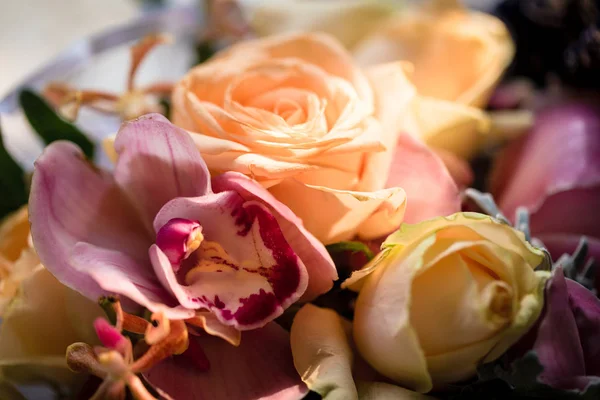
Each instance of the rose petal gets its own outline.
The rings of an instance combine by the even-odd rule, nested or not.
[[[355,67],[352,57],[337,39],[322,33],[292,33],[290,34],[283,34],[260,41],[248,41],[237,44],[234,50],[221,52],[215,60],[221,60],[226,57],[230,57],[232,52],[235,51],[235,57],[243,58],[251,53],[256,59],[256,54],[266,54],[266,58],[296,58],[318,66],[330,74],[340,77],[353,84],[361,98],[368,103],[372,103],[372,94],[368,81],[359,69]]]
[[[72,250],[77,242],[84,241],[100,247],[121,252],[130,256],[144,258],[151,241],[150,234],[146,231],[137,214],[108,173],[93,168],[85,159],[80,149],[68,142],[55,142],[48,146],[36,162],[32,183],[29,205],[32,238],[41,261],[61,282],[94,300],[105,293],[96,282],[87,275],[75,269],[70,258]]]
[[[418,268],[427,249],[434,244],[436,238],[432,237],[428,240],[422,241],[404,261],[405,265],[411,268],[377,268],[363,286],[359,294],[355,308],[355,318],[353,324],[354,339],[357,347],[365,360],[375,367],[380,373],[413,389],[420,392],[426,392],[432,389],[432,379],[427,369],[426,355],[420,346],[418,337],[410,321],[410,304],[405,299],[410,290],[412,279]],[[384,337],[374,336],[369,330],[377,323],[373,318],[373,307],[377,307],[377,316],[385,315],[393,318],[393,332]],[[379,291],[374,289],[382,278],[394,283],[394,291]],[[395,249],[391,251],[400,251]]]
[[[170,358],[160,363],[146,374],[147,379],[154,385],[162,389],[174,398],[181,399],[189,398],[190,394],[200,399],[223,400],[235,399],[240,400],[301,400],[308,391],[293,367],[288,334],[278,325],[272,323],[262,328],[244,332],[240,347],[234,347],[219,338],[210,336],[190,337],[190,340],[197,340],[210,362],[210,370],[201,374],[184,364],[181,357]]]
[[[333,310],[323,309],[307,303],[296,315],[291,328],[290,338],[295,367],[310,390],[320,394],[326,399],[339,399],[358,400],[357,392],[352,374],[353,354],[340,317]]]
[[[491,15],[470,10],[457,1],[436,0],[425,2],[414,3],[401,12],[390,18],[377,30],[358,44],[354,52],[355,59],[363,65],[371,65],[398,60],[405,60],[415,65],[414,81],[420,94],[479,107],[484,105],[504,70],[512,60],[514,48],[509,31],[499,19]],[[453,62],[460,58],[461,63]]]
[[[240,195],[246,200],[256,200],[266,205],[275,217],[287,241],[305,265],[309,276],[308,286],[300,301],[309,301],[331,289],[333,282],[338,279],[337,271],[329,254],[321,242],[305,229],[301,220],[284,204],[279,201],[268,191],[251,179],[242,174],[231,172],[227,172],[212,179],[213,189],[217,192],[232,190]]]
[[[210,175],[190,136],[183,130],[171,124],[166,118],[159,114],[149,114],[135,120],[125,123],[117,135],[114,146],[119,159],[115,168],[115,179],[139,211],[145,223],[150,226],[156,214],[166,202],[176,197],[199,196],[210,192]]]
[[[415,223],[436,217],[450,215],[460,210],[461,201],[458,189],[447,169],[437,155],[416,139],[405,133],[399,138],[386,187],[402,187],[407,193],[407,203],[404,221],[408,223]]]
[[[385,148],[384,152],[371,153],[366,155],[365,166],[360,183],[355,190],[362,191],[378,190],[384,186],[389,176],[390,166],[393,159],[399,135],[408,129],[405,122],[410,116],[409,111],[409,104],[414,98],[416,94],[415,88],[406,77],[406,65],[399,62],[373,66],[366,71],[373,89],[376,107],[375,115],[380,125],[380,139]]]
[[[434,148],[433,150],[437,156],[441,159],[458,188],[463,189],[468,188],[472,183],[474,179],[474,174],[469,164],[463,159],[448,151],[438,148]]]
[[[186,276],[189,286],[180,288],[172,272],[172,266],[156,245],[151,248],[151,256],[154,266],[164,285],[169,286],[182,305],[191,308],[208,308],[216,314],[221,322],[241,330],[253,329],[262,326],[282,313],[284,309],[297,300],[305,292],[308,282],[308,276],[305,266],[285,239],[274,217],[264,205],[254,201],[246,201],[233,190],[194,198],[180,198],[172,200],[163,207],[157,216],[154,224],[157,231],[174,217],[200,221],[206,243],[215,243],[223,248],[207,258],[209,265],[203,265],[201,254],[198,266],[189,271]],[[201,247],[199,252],[207,251]]]
[[[429,146],[446,150],[459,157],[467,159],[476,154],[482,144],[484,136],[490,129],[490,121],[487,115],[478,108],[468,106],[448,101],[422,96],[418,96],[412,105],[416,120],[417,135]],[[435,118],[430,117],[435,114]]]
[[[381,210],[388,213],[388,219],[378,218],[364,232],[365,236],[380,235],[393,231],[398,225],[404,212],[405,202],[405,192],[400,188],[385,189],[374,192],[358,192],[342,190],[337,190],[325,187],[304,184],[294,179],[284,179],[281,183],[272,186],[269,190],[275,198],[288,206],[304,223],[305,228],[325,244],[334,243],[338,241],[348,240],[355,236],[359,231],[361,224],[374,214]],[[311,199],[310,203],[305,201]]]

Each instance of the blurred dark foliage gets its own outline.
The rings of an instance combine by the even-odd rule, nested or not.
[[[509,71],[509,75],[530,77],[539,86],[545,85],[549,74],[556,74],[563,83],[575,86],[600,88],[600,0],[505,0],[498,5],[493,13],[506,23],[512,34],[516,44],[516,54],[514,62]]]

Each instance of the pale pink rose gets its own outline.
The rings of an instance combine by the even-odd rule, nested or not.
[[[458,192],[445,167],[430,150],[407,134],[414,122],[409,112],[416,91],[406,76],[403,62],[395,62],[373,66],[363,70],[355,65],[351,56],[335,38],[322,34],[293,34],[248,41],[233,46],[191,70],[175,87],[172,104],[173,122],[190,132],[211,172],[216,174],[231,171],[241,172],[257,180],[302,219],[306,229],[326,243],[349,239],[356,235],[366,239],[382,236],[396,228],[406,215],[418,212],[419,218],[450,214],[458,209]],[[423,196],[422,184],[429,188],[426,205],[418,203]],[[408,147],[397,147],[400,136]],[[390,169],[393,164],[403,175]],[[388,187],[391,178],[397,187]]]

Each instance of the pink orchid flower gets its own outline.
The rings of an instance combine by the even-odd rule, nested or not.
[[[29,206],[32,238],[42,263],[63,283],[92,299],[109,294],[118,294],[154,312],[163,312],[167,318],[195,321],[209,333],[239,345],[239,332],[262,327],[280,315],[293,302],[310,300],[330,289],[337,276],[334,264],[322,244],[304,229],[301,221],[257,183],[241,174],[230,172],[211,179],[206,166],[189,135],[158,114],[150,114],[124,124],[117,135],[115,148],[119,156],[113,175],[89,165],[76,145],[65,142],[56,142],[48,146],[35,165]]]

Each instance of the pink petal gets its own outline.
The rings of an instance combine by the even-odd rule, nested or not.
[[[597,185],[590,187],[575,187],[569,190],[559,191],[545,198],[543,202],[539,207],[530,217],[531,229],[536,235],[544,233],[569,233],[590,236],[600,238],[600,217],[598,211],[598,207],[600,204],[600,180]],[[506,214],[511,217],[515,214]]]
[[[544,233],[535,236],[541,240],[552,256],[552,259],[556,261],[562,254],[572,254],[577,247],[582,235],[566,233]],[[588,255],[596,260],[600,260],[600,238],[590,237],[586,237],[588,244]]]
[[[120,331],[113,326],[105,319],[98,317],[94,322],[94,327],[97,335],[101,343],[106,347],[110,349],[117,350],[123,349],[126,345],[126,338],[122,335]]]
[[[132,201],[149,226],[162,206],[170,200],[177,197],[199,196],[210,192],[210,173],[188,133],[170,123],[166,118],[159,114],[149,114],[134,120],[123,124],[116,138],[114,146],[119,156],[115,171],[115,179]]]
[[[148,259],[142,261],[136,260],[122,253],[94,246],[87,243],[79,243],[73,248],[72,260],[74,268],[79,271],[87,274],[93,278],[102,289],[109,293],[122,295],[138,304],[143,306],[154,312],[162,311],[169,319],[183,319],[192,317],[195,312],[178,304],[175,298],[168,290],[163,287],[154,272]]]
[[[246,201],[235,192],[228,191],[194,198],[177,198],[166,204],[157,215],[154,226],[157,231],[174,218],[183,218],[199,221],[203,228],[204,241],[198,252],[200,266],[187,271],[185,278],[189,286],[181,287],[177,282],[167,257],[155,245],[151,249],[151,256],[157,275],[164,285],[170,289],[183,305],[189,308],[208,308],[225,324],[244,330],[259,328],[278,316],[304,293],[307,287],[308,277],[305,266],[286,241],[274,217],[264,205],[254,201]],[[212,255],[207,259],[213,264],[208,267],[202,265],[202,253],[207,251],[204,246],[214,247],[214,242],[223,248],[225,254]]]
[[[268,191],[255,181],[242,174],[234,172],[228,172],[213,178],[212,183],[214,192],[231,190],[237,193],[246,200],[256,200],[267,206],[276,219],[287,241],[305,265],[309,276],[308,286],[300,301],[309,301],[330,290],[334,281],[338,279],[337,271],[333,262],[323,244],[304,228],[302,221],[285,205],[279,201]]]
[[[546,308],[537,333],[534,348],[539,359],[544,369],[539,379],[551,385],[565,377],[586,375],[585,360],[579,337],[577,324],[571,308],[567,286],[566,279],[561,268],[557,268],[554,273],[546,288]]]
[[[184,357],[174,357],[159,364],[146,374],[147,380],[176,399],[217,400],[300,400],[307,394],[308,390],[301,380],[294,368],[289,341],[289,334],[273,322],[260,329],[244,332],[240,346],[235,347],[219,338],[210,336],[190,337],[190,340],[197,340],[204,351],[210,363],[209,371],[202,373],[189,365]]]
[[[94,300],[106,293],[89,275],[74,268],[71,258],[71,252],[77,242],[87,242],[99,247],[117,251],[135,258],[146,258],[147,249],[152,242],[149,231],[145,230],[135,211],[108,173],[94,168],[87,161],[79,148],[69,142],[55,142],[48,146],[36,162],[33,176],[29,206],[31,229],[34,244],[40,259],[47,269],[64,284],[80,292],[89,298]]]
[[[400,187],[405,190],[407,197],[407,206],[404,219],[405,223],[417,223],[434,217],[450,215],[460,210],[461,201],[458,188],[440,158],[422,143],[408,134],[402,134],[399,138],[386,187]]]
[[[597,340],[600,335],[600,301],[594,293],[573,280],[567,279],[566,282],[569,295],[569,300],[577,325],[581,345],[584,351],[585,365],[586,375],[596,377],[600,374],[600,341]]]
[[[574,104],[550,108],[539,114],[536,119],[534,127],[526,136],[506,148],[497,161],[492,176],[492,190],[503,212],[510,218],[514,217],[517,206],[527,207],[532,213],[531,229],[533,233],[546,232],[568,232],[584,234],[600,237],[600,222],[597,217],[596,206],[600,200],[600,108],[581,104]]]

